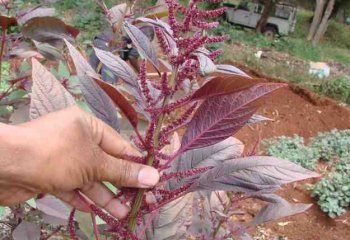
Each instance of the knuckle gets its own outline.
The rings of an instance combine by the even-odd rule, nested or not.
[[[120,185],[125,185],[129,183],[132,179],[133,175],[133,165],[126,161],[121,161],[119,174],[118,174],[117,178],[117,182],[116,183]]]

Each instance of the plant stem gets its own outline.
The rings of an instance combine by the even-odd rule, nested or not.
[[[2,66],[3,54],[6,41],[6,37],[7,29],[2,29],[2,38],[1,42],[0,55],[0,84],[1,86],[2,76]]]
[[[228,198],[228,202],[225,207],[223,213],[226,215],[229,211],[230,208],[232,204],[231,199],[233,195],[231,192],[228,192],[227,194]],[[215,239],[222,225],[225,221],[226,220],[220,220],[218,224],[213,233],[213,239]]]
[[[129,231],[134,232],[136,228],[137,222],[137,216],[139,211],[142,204],[142,200],[145,192],[145,189],[139,189],[135,198],[135,200],[131,209],[130,215],[129,218],[128,227]],[[157,147],[159,143],[159,134],[165,118],[165,114],[161,114],[157,122],[153,137],[153,142],[155,147]],[[176,82],[178,67],[174,67],[172,73],[172,77],[171,77],[169,85],[173,88]],[[146,164],[151,167],[154,161],[154,155],[150,154],[149,154]],[[166,106],[169,102],[171,98],[171,96],[166,96],[164,99],[162,106]]]

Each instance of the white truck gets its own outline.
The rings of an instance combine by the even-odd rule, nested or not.
[[[266,25],[262,31],[265,36],[270,37],[274,37],[275,34],[283,35],[287,35],[294,31],[296,23],[296,18],[297,10],[296,6],[288,2],[280,2],[276,5],[274,13],[269,17]],[[258,2],[246,1],[242,3],[244,4],[236,5],[228,3],[223,3],[227,8],[225,15],[226,19],[229,23],[251,28],[255,28],[260,18],[264,8],[264,5]]]

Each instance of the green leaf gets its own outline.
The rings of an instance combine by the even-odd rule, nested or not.
[[[21,89],[18,90],[13,92],[6,98],[9,100],[13,100],[22,98],[26,96],[27,94],[27,92],[25,90]]]
[[[36,208],[36,203],[34,198],[32,198],[26,201],[26,203],[30,206],[34,208]]]
[[[94,235],[92,223],[91,216],[91,214],[87,213],[79,212],[81,211],[76,211],[75,218],[79,224],[79,228],[88,238],[89,239],[94,239]]]
[[[76,103],[80,108],[89,113],[92,113],[91,109],[89,107],[85,101],[78,100],[77,102],[76,100]]]
[[[0,205],[0,217],[2,217],[5,213],[6,208],[5,207],[1,207]]]
[[[105,186],[115,194],[116,194],[116,193],[118,190],[115,186],[108,182],[103,182]]]
[[[7,117],[10,113],[11,115],[11,109],[9,107],[5,106],[0,106],[0,116]]]
[[[61,60],[59,63],[58,69],[58,73],[61,78],[63,77],[68,78],[70,77],[70,73],[68,68]]]
[[[101,218],[97,216],[96,219],[96,224],[98,225],[102,225],[107,223],[101,219]]]

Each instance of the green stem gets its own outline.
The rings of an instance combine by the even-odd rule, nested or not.
[[[4,49],[6,42],[6,37],[7,29],[2,29],[2,38],[1,42],[0,55],[0,84],[1,86],[2,76],[2,64]]]
[[[137,216],[142,204],[142,200],[145,192],[145,189],[139,189],[132,207],[131,210],[129,217],[128,227],[129,231],[134,232],[135,232],[136,227],[137,223]],[[165,114],[161,114],[158,119],[153,137],[153,142],[155,147],[157,147],[159,143],[159,134],[165,118]],[[174,87],[176,82],[178,67],[174,67],[173,71],[172,72],[172,76],[169,83],[170,87]],[[154,156],[151,154],[149,154],[146,164],[151,167],[154,161]],[[166,106],[169,102],[171,98],[171,96],[167,96],[164,100],[162,106]]]

